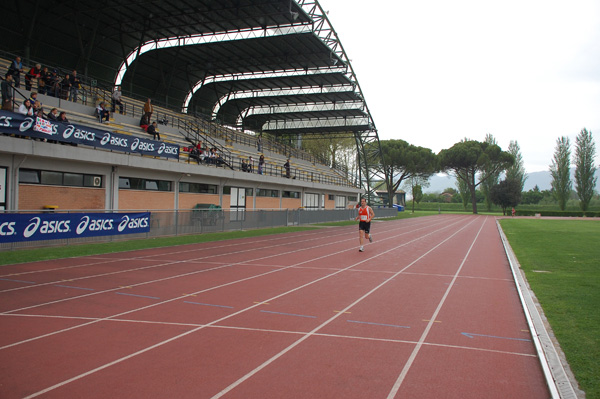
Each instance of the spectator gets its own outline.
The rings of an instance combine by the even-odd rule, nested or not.
[[[34,79],[36,80],[40,78],[42,70],[41,66],[38,62],[34,67],[31,68],[29,72],[25,75],[25,86],[26,90],[31,90],[32,88],[32,82]]]
[[[147,124],[149,124],[150,123],[153,111],[153,105],[151,104],[151,100],[149,97],[144,105],[143,112],[144,110],[144,115],[146,119]]]
[[[201,147],[201,143],[199,142],[196,146],[192,147],[191,146],[190,154],[190,158],[195,159],[199,165],[204,160],[204,156],[203,151]]]
[[[43,108],[40,107],[40,108],[36,110],[34,105],[34,115],[37,117],[41,118],[46,119],[46,117],[43,112]]]
[[[61,111],[59,115],[57,120],[58,122],[69,123],[69,120],[67,118],[66,113],[65,111]]]
[[[96,112],[100,123],[103,123],[104,121],[109,122],[109,111],[105,108],[105,104],[104,102],[100,102],[97,106],[96,108]]]
[[[260,154],[262,151],[262,132],[259,132],[257,139],[257,150]]]
[[[245,159],[242,158],[241,163],[241,171],[244,172],[248,172],[248,165]]]
[[[261,154],[259,159],[258,168],[258,174],[263,174],[264,164],[265,166],[265,160],[264,155]]]
[[[29,100],[30,100],[31,104],[34,104],[37,99],[37,93],[35,92],[31,92]]]
[[[119,113],[123,115],[123,104],[121,99],[122,95],[120,86],[117,86],[112,94],[112,112],[115,113],[116,111],[116,105],[120,106],[119,107]]]
[[[47,92],[46,82],[47,78],[50,74],[47,67],[44,67],[40,73],[40,75],[38,78],[38,93],[42,94],[46,94]]]
[[[32,106],[30,101],[29,99],[25,99],[23,103],[19,106],[18,113],[28,116],[33,116],[34,114],[33,106]]]
[[[35,115],[38,115],[41,111],[43,115],[43,106],[39,100],[35,100],[33,103],[33,111]],[[44,116],[40,116],[43,117],[45,117]],[[31,100],[30,101],[31,103]]]
[[[156,140],[157,140],[157,136],[159,141],[160,139],[160,135],[157,129],[157,122],[153,122],[152,124],[148,126],[147,131],[148,134],[153,135],[153,139]]]
[[[46,75],[45,80],[46,94],[55,97],[59,97],[60,95],[60,79],[57,74],[57,70],[55,68],[52,73]]]
[[[22,62],[21,63],[21,58],[17,56],[11,63],[7,72],[13,76],[14,83],[14,87],[19,88],[20,86],[20,75],[23,71]]]
[[[70,85],[69,96],[68,100],[70,101],[77,102],[78,98],[78,91],[80,87],[80,80],[77,76],[77,72],[75,69],[69,79]]]
[[[13,92],[14,90],[12,85],[13,83],[13,75],[7,72],[5,81],[4,79],[0,85],[2,96],[2,109],[5,110],[12,111]]]
[[[69,95],[71,86],[71,82],[70,75],[68,74],[67,73],[60,83],[60,96],[58,96],[62,99],[67,100]]]
[[[52,110],[48,113],[47,118],[49,120],[54,121],[58,121],[58,112],[57,108],[52,108]]]
[[[250,173],[253,173],[253,160],[252,156],[249,156],[247,166],[248,170],[246,170]]]
[[[290,159],[288,158],[284,165],[285,173],[285,177],[287,178],[291,178]]]

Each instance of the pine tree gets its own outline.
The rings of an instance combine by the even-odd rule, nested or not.
[[[527,179],[526,171],[525,171],[523,158],[520,149],[519,145],[517,141],[510,141],[508,152],[512,154],[515,159],[514,165],[507,169],[506,174],[506,180],[512,180],[517,181],[520,185],[520,189],[522,193],[525,183]]]
[[[584,127],[576,138],[575,153],[575,183],[576,191],[580,201],[580,206],[583,211],[587,211],[591,200],[593,196],[596,183],[594,160],[595,156],[595,144],[592,136],[592,132],[588,132]]]
[[[572,189],[572,183],[570,177],[570,142],[568,138],[564,136],[557,139],[554,156],[550,168],[552,179],[551,183],[553,194],[558,203],[560,210],[564,211]]]

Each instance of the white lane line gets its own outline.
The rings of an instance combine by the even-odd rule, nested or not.
[[[388,278],[335,315],[309,332],[286,348],[263,363],[212,397],[211,399],[219,399],[232,390],[255,375],[262,370],[286,354],[306,340],[314,335],[321,329],[326,326],[376,291],[385,285],[404,271],[422,259],[470,225],[476,219],[474,219],[443,240],[399,271]],[[396,250],[398,246],[389,250],[380,253],[366,260],[374,259],[389,252]],[[367,262],[365,261],[359,263]]]
[[[393,386],[386,399],[393,399],[398,392],[407,374],[411,367],[434,323],[459,275],[483,228],[488,218],[486,217],[470,246],[452,280],[440,301],[436,309],[430,318],[428,323],[421,337],[417,343],[399,376]]]
[[[30,395],[24,399],[36,397],[50,391],[58,388],[112,366],[149,351],[203,329],[209,327],[257,307],[262,306],[262,302],[228,315],[207,324],[193,329],[121,358],[93,369]],[[460,219],[458,221],[448,224],[434,231],[404,243],[384,252],[359,262],[346,268],[317,279],[288,291],[266,300],[264,302],[269,302],[294,292],[330,277],[338,274],[357,265],[397,249],[431,235],[459,223]],[[470,222],[426,253],[429,253],[473,222]],[[338,253],[333,253],[318,258],[305,261],[300,263],[305,263],[331,256]],[[404,270],[412,265],[426,255],[421,256],[403,269]],[[344,313],[339,313],[325,323],[328,323]],[[385,281],[389,281],[396,276],[392,276]],[[302,341],[308,337],[303,337],[298,341]],[[150,305],[145,308],[151,307],[157,305]],[[337,252],[341,253],[347,250]],[[356,250],[353,246],[352,250]],[[122,314],[132,313],[126,312]],[[97,321],[102,321],[102,318]],[[109,318],[118,316],[118,315]]]
[[[348,251],[348,248],[336,253],[329,253],[323,256],[317,258],[313,258],[284,268],[278,269],[215,286],[193,293],[180,296],[128,311],[96,320],[49,333],[10,344],[0,347],[0,350],[23,344],[93,324],[102,321],[143,310],[153,307],[185,298],[191,295],[195,295],[242,282],[292,268],[300,265]],[[152,283],[204,272],[246,263],[248,260],[240,262],[234,263],[214,268],[198,271],[133,285],[131,287],[139,286]],[[105,291],[93,293],[37,305],[2,313],[0,315],[9,314],[13,312],[35,308],[40,306],[62,302],[102,293],[115,291],[121,289],[120,287]],[[283,254],[289,254],[315,248],[332,245],[330,242],[317,246],[290,251]],[[259,258],[257,259],[264,259],[283,255],[281,253]],[[351,240],[355,240],[355,238],[337,241],[338,243]],[[384,240],[390,240],[396,238],[393,236]],[[406,245],[413,241],[409,241],[400,246]],[[337,272],[329,275],[330,276],[337,274]]]

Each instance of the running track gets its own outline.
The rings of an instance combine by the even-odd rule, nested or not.
[[[15,265],[0,267],[0,395],[1,399],[29,397],[60,398],[407,398],[550,398],[493,216],[441,215],[415,219],[373,223],[374,244],[366,245],[364,253],[358,252],[357,226],[339,227],[279,235]]]

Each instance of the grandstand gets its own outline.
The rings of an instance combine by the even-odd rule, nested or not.
[[[150,29],[136,10],[123,6],[106,6],[83,0],[70,15],[76,24],[55,24],[58,9],[51,0],[44,10],[35,9],[34,14],[44,12],[45,18],[32,18],[29,38],[19,34],[23,27],[12,24],[25,19],[18,8],[6,7],[7,22],[0,37],[0,70],[3,75],[17,55],[24,61],[20,81],[36,62],[62,75],[76,69],[81,80],[78,102],[41,94],[37,95],[47,113],[53,107],[65,112],[75,130],[90,132],[97,138],[95,144],[55,136],[46,138],[14,124],[21,116],[5,110],[0,117],[0,180],[4,176],[2,208],[13,211],[38,211],[42,209],[78,210],[155,210],[192,209],[198,204],[213,204],[236,209],[329,209],[353,207],[362,193],[371,194],[370,183],[379,170],[378,135],[350,63],[319,2],[269,0],[264,2],[200,1],[193,8],[186,2],[148,3],[147,13],[155,16]],[[304,152],[297,144],[303,140],[324,137],[352,137],[357,142],[358,174]],[[94,111],[100,101],[110,106],[114,85],[122,86],[124,113],[112,112],[109,123],[100,123]],[[153,120],[159,122],[160,142],[155,142],[140,126],[145,98],[152,98],[154,106]],[[145,147],[169,149],[150,152],[97,144],[103,136],[125,143],[144,143]],[[22,83],[13,96],[17,105],[30,95]],[[257,173],[259,155],[263,154],[266,161],[262,176]],[[219,155],[218,162],[203,157],[213,147]],[[242,170],[250,156],[254,159],[253,174]],[[287,179],[283,164],[290,158],[291,176]],[[190,151],[198,145],[205,150],[201,157]],[[263,132],[260,153],[256,137]],[[39,91],[35,78],[31,91]]]

